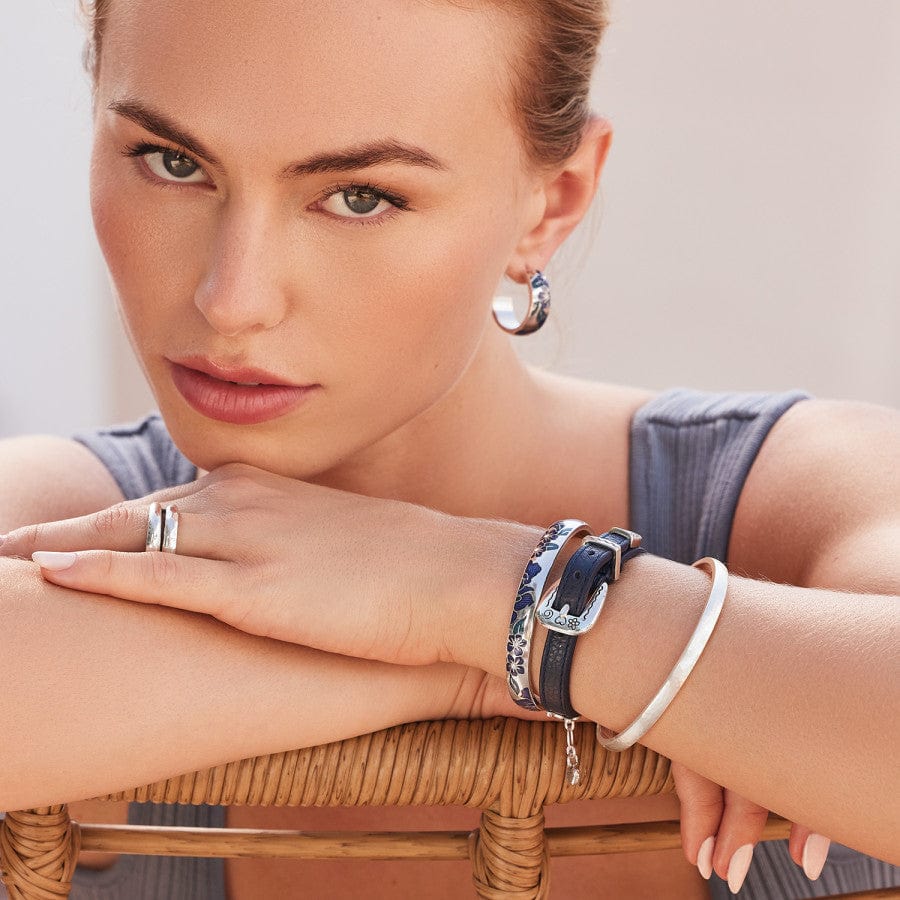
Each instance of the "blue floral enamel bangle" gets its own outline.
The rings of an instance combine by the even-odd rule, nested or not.
[[[532,691],[529,675],[530,646],[534,625],[535,610],[544,590],[548,576],[560,552],[569,541],[587,537],[591,530],[584,521],[570,519],[556,521],[546,530],[525,568],[516,597],[510,622],[506,662],[508,686],[511,697],[521,707],[534,711],[542,709]]]

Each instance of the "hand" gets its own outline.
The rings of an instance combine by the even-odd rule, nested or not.
[[[238,463],[214,471],[195,482],[122,504],[85,517],[26,527],[8,534],[0,545],[0,555],[26,557],[38,551],[43,577],[59,585],[139,602],[176,607],[210,615],[242,631],[346,655],[412,665],[434,663],[442,657],[441,561],[434,548],[441,546],[443,523],[451,518],[420,506],[353,494],[289,479]],[[151,501],[177,502],[180,518],[177,555],[144,551],[148,505]]]
[[[708,879],[713,871],[726,880],[733,894],[739,891],[750,866],[754,846],[762,837],[768,814],[766,809],[715,783],[677,763],[673,762],[671,767],[681,805],[681,831],[683,852],[691,864],[696,865],[704,878]],[[818,878],[824,864],[830,842],[826,838],[792,822],[789,843],[790,855],[812,881]]]

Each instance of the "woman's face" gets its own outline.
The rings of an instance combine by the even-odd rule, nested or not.
[[[515,26],[485,11],[413,0],[113,0],[104,33],[92,168],[92,202],[96,227],[133,344],[176,443],[201,468],[239,460],[302,478],[326,471],[399,430],[443,399],[503,336],[490,321],[490,298],[522,235],[534,224],[539,193],[508,111],[507,49]]]

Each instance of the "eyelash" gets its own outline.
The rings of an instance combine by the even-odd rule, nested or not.
[[[202,169],[202,165],[183,149],[174,145],[153,144],[148,142],[140,142],[126,146],[122,151],[123,156],[141,161],[143,157],[157,153],[175,152]],[[180,184],[176,181],[164,181],[158,178],[143,165],[139,167],[140,174],[153,184],[169,188],[181,189],[187,187],[196,187],[199,182],[187,182]]]
[[[333,219],[338,219],[342,222],[355,226],[381,225],[392,219],[401,211],[408,211],[412,208],[406,199],[377,185],[367,181],[368,182],[348,182],[336,184],[329,187],[324,191],[316,203],[320,204],[334,195],[353,190],[372,193],[380,199],[386,200],[394,208],[380,214],[376,217],[344,217],[326,213]]]
[[[343,217],[328,213],[329,217],[353,226],[381,225],[394,218],[399,211],[408,211],[412,209],[407,199],[367,180],[366,182],[344,182],[330,186],[323,191],[316,204],[320,204],[334,195],[353,190],[372,193],[391,204],[394,209],[373,218],[361,217]],[[147,142],[139,142],[125,147],[122,152],[124,156],[138,160],[155,153],[174,152],[179,154],[202,169],[202,165],[183,149],[173,145],[154,144]],[[153,183],[167,188],[182,189],[196,186],[202,182],[187,182],[181,185],[176,181],[163,181],[141,166],[140,171],[142,175]]]

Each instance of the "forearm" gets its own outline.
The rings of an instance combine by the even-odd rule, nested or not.
[[[60,589],[42,580],[35,566],[21,561],[0,560],[0,724],[0,811],[84,798],[244,757],[327,742],[400,723],[446,715],[459,684],[445,667],[410,670],[376,662],[347,659],[290,644],[247,635],[206,616]]]
[[[900,806],[890,786],[896,783],[896,747],[900,745],[900,675],[897,664],[897,598],[794,587],[731,577],[723,613],[707,647],[684,688],[641,742],[780,814],[881,857],[896,860],[896,835],[900,829]],[[656,692],[690,637],[709,594],[711,578],[701,570],[645,555],[630,562],[612,591],[595,629],[578,640],[571,674],[572,703],[588,719],[619,730],[630,722]],[[541,530],[497,524],[496,544],[505,550],[489,559],[491,542],[456,533],[465,552],[448,556],[459,562],[453,571],[467,610],[476,609],[480,628],[472,627],[472,613],[450,632],[452,657],[501,675],[505,664],[506,627],[522,571]],[[544,629],[536,628],[531,664],[539,664]]]

